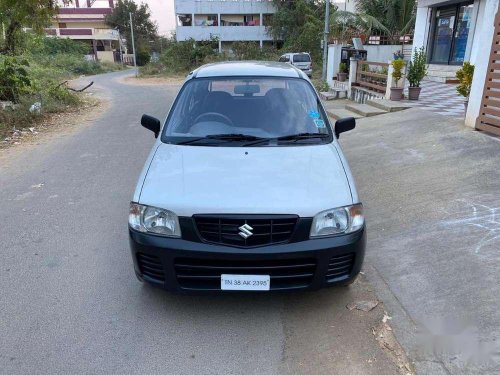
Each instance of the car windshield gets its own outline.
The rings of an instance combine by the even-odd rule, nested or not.
[[[293,56],[293,62],[310,62],[311,60],[310,56],[307,54],[298,54]]]
[[[294,143],[319,143],[331,140],[331,131],[325,118],[317,96],[310,83],[302,79],[286,78],[202,78],[189,80],[181,91],[167,120],[162,140],[169,143],[195,144],[200,139],[210,139],[213,145],[216,139],[224,139],[224,143],[272,139],[280,141],[291,137]],[[301,135],[300,139],[292,136]],[[265,141],[258,145],[266,145]]]

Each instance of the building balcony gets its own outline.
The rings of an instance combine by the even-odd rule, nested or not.
[[[55,36],[63,38],[75,39],[80,40],[119,40],[119,33],[117,30],[100,28],[51,28],[45,30],[46,34],[50,36]]]
[[[217,37],[222,41],[271,41],[272,37],[267,32],[265,26],[177,26],[176,32],[177,40],[182,41],[187,40],[191,38],[198,41],[203,40],[207,40],[213,37]]]
[[[243,0],[221,1],[193,0],[184,0],[180,1],[175,1],[175,13],[196,13],[200,14],[223,13],[245,14],[260,13],[274,13],[275,9],[272,0],[257,0],[249,1]]]

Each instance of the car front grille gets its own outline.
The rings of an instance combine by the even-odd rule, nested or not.
[[[165,282],[165,277],[163,265],[161,261],[158,257],[142,253],[137,253],[137,259],[139,267],[141,274],[150,278],[158,282]]]
[[[301,259],[246,260],[208,259],[181,258],[176,258],[174,264],[175,271],[177,280],[181,288],[191,290],[221,290],[221,274],[254,275],[270,275],[270,290],[281,290],[305,288],[311,284],[316,268],[316,260],[307,258]]]
[[[279,215],[273,216],[265,215],[243,216],[235,215],[225,216],[195,215],[194,218],[198,232],[202,240],[212,243],[243,247],[251,247],[288,242],[292,236],[297,223],[298,217],[294,215]],[[239,228],[245,224],[251,227],[251,235],[245,238],[240,235],[241,230]]]
[[[351,272],[354,265],[355,255],[354,253],[350,253],[342,255],[333,257],[329,260],[328,270],[326,276],[327,281],[330,282],[337,281],[341,279],[345,278],[350,275]]]

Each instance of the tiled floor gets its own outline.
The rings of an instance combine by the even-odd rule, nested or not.
[[[411,101],[405,100],[404,103],[416,107],[422,107],[436,113],[447,116],[463,119],[465,115],[464,112],[464,98],[456,92],[456,85],[452,84],[447,84],[425,80],[421,84],[422,90],[418,101]],[[406,91],[404,95],[408,95]]]

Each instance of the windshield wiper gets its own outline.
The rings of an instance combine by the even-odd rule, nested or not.
[[[275,138],[278,141],[295,141],[303,139],[321,138],[321,139],[330,137],[330,135],[326,133],[297,133],[299,134],[294,134],[290,135],[282,136]]]
[[[330,134],[322,133],[300,133],[296,134],[270,138],[266,138],[258,139],[255,141],[243,145],[246,146],[252,146],[261,144],[267,142],[271,142],[288,141],[292,141],[296,142],[302,139],[324,138],[328,138]]]
[[[206,138],[211,139],[234,141],[251,141],[264,139],[264,138],[251,135],[244,134],[238,133],[234,133],[230,134],[217,134],[207,135]]]
[[[203,141],[210,141],[217,140],[230,142],[233,141],[256,141],[265,140],[266,138],[257,137],[252,135],[240,134],[235,133],[233,134],[214,134],[208,135],[204,137],[199,137],[191,139],[184,141],[177,142],[178,145],[184,145],[198,142]]]

